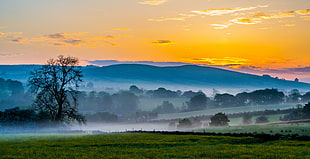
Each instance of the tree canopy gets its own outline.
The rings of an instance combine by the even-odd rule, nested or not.
[[[49,116],[50,121],[57,123],[68,123],[73,121],[77,121],[80,123],[84,123],[85,119],[82,115],[78,113],[77,104],[77,90],[79,86],[82,81],[82,73],[81,69],[78,65],[78,59],[74,57],[64,57],[63,55],[59,55],[56,59],[52,59],[48,60],[46,64],[32,72],[30,77],[28,83],[32,92],[36,94],[36,98],[33,104],[34,108],[39,111],[46,112]]]
[[[210,127],[211,126],[228,126],[228,122],[230,122],[230,121],[227,116],[223,113],[219,112],[221,113],[218,113],[211,117]]]

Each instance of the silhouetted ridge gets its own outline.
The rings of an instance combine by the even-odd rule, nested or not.
[[[260,76],[237,72],[218,68],[193,65],[191,65],[162,67],[140,64],[120,64],[116,65],[113,65],[101,67],[95,66],[87,66],[82,68],[83,71],[84,81],[109,82],[118,83],[133,84],[137,85],[142,84],[151,84],[160,86],[163,85],[175,85],[196,86],[205,88],[208,87],[217,88],[221,87],[238,88],[268,88],[291,89],[310,89],[310,84],[306,83],[283,80],[265,76]],[[12,79],[26,82],[29,76],[29,72],[34,70],[36,68],[41,67],[38,65],[0,65],[0,77],[7,79]]]

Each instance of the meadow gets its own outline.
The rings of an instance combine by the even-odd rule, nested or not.
[[[195,130],[195,132],[217,133],[229,133],[231,134],[236,133],[236,134],[240,133],[261,134],[268,134],[275,135],[273,134],[292,135],[297,134],[301,136],[310,136],[310,123],[301,123],[281,124],[275,124],[270,123],[270,124],[249,125],[240,125],[225,127],[211,127],[204,129]]]
[[[213,158],[259,158],[263,159],[270,158],[298,158],[302,159],[306,158],[310,158],[310,141],[300,141],[284,140],[266,141],[262,139],[253,137],[210,136],[204,135],[190,135],[150,133],[119,133],[115,134],[96,134],[98,135],[87,134],[47,135],[30,134],[22,135],[2,135],[0,138],[0,158],[50,158],[136,158]]]
[[[155,120],[166,120],[182,118],[186,118],[198,116],[213,115],[219,112],[222,112],[226,114],[230,114],[244,112],[260,111],[269,110],[286,109],[295,108],[296,106],[297,105],[290,104],[287,104],[283,105],[268,105],[250,106],[231,107],[227,108],[213,108],[197,111],[183,112],[179,113],[163,114],[159,114],[157,119]]]

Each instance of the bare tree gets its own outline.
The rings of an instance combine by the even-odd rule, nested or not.
[[[47,61],[47,63],[40,68],[31,73],[28,83],[32,92],[36,94],[36,98],[33,104],[34,108],[39,111],[43,112],[49,116],[50,121],[57,123],[69,123],[74,121],[78,121],[80,123],[85,123],[85,119],[82,115],[78,113],[77,104],[77,90],[79,85],[82,81],[82,73],[81,69],[78,65],[79,61],[76,57],[64,57],[63,55],[59,55],[56,59],[51,59]]]

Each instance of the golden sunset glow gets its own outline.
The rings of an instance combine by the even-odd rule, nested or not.
[[[133,1],[121,0],[110,1],[102,0],[76,1],[72,0],[60,1],[34,0],[6,1],[2,0],[0,4],[0,64],[41,64],[49,58],[54,57],[60,54],[78,57],[84,65],[92,64],[91,61],[100,60],[171,62],[196,64],[236,70],[242,72],[261,74],[269,74],[286,78],[298,77],[310,83],[310,54],[309,38],[310,34],[310,2],[306,0],[300,0],[292,1],[284,0],[280,2],[275,0],[253,1],[242,0],[238,1],[220,0],[137,0]],[[295,68],[302,71],[298,73]]]

